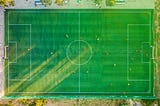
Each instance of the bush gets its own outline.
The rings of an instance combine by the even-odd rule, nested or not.
[[[47,6],[52,4],[52,0],[40,0],[43,2],[41,3]]]
[[[0,6],[8,7],[9,6],[14,6],[14,0],[0,0]]]
[[[114,6],[116,2],[115,0],[106,0],[106,6]]]
[[[63,5],[63,0],[55,0],[55,3],[60,6],[61,5]]]
[[[94,0],[94,3],[100,5],[102,1],[103,0]]]

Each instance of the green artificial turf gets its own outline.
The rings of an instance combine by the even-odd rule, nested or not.
[[[114,97],[123,96],[133,97],[136,96],[154,96],[153,89],[153,74],[154,69],[152,57],[153,34],[152,29],[152,22],[153,10],[6,10],[5,17],[5,45],[8,46],[7,51],[7,58],[5,64],[5,75],[6,80],[5,95],[10,96],[37,96],[35,95],[44,96],[53,96],[61,94],[65,96],[70,95],[81,96],[116,96]]]

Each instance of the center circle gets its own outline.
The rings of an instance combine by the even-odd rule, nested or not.
[[[92,48],[87,41],[81,40],[76,40],[74,41],[73,41],[67,46],[66,55],[68,59],[72,64],[79,65],[83,65],[88,63],[92,56]]]

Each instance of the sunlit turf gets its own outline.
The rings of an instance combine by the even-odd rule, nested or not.
[[[152,28],[152,10],[7,10],[5,16],[5,45],[8,45],[8,59],[6,59],[5,64],[6,90],[5,93],[9,96],[31,96],[35,95],[46,96],[54,96],[55,94],[68,95],[81,95],[85,96],[88,95],[93,96],[95,95],[112,96],[154,96],[153,91],[153,72],[154,68],[153,64],[152,55],[153,35]]]

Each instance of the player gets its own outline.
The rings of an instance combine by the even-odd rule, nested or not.
[[[65,36],[68,40],[69,36],[67,33]]]

